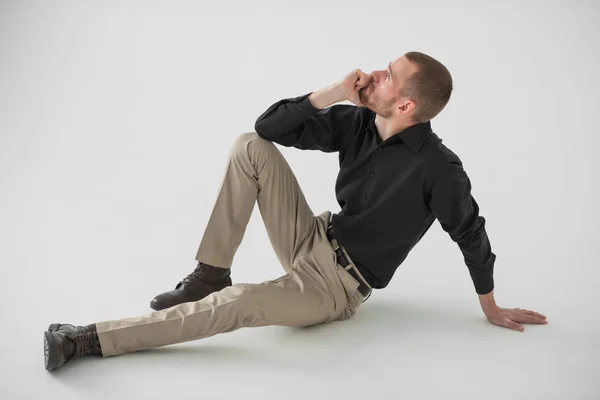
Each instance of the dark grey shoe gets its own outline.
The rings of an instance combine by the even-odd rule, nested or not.
[[[230,276],[230,268],[215,267],[198,261],[198,265],[194,271],[177,284],[174,290],[163,293],[155,297],[150,303],[150,307],[155,310],[161,310],[183,303],[196,301],[200,300],[214,292],[219,291],[228,286],[232,286],[232,282]]]
[[[102,355],[101,349],[97,333],[95,324],[84,326],[76,326],[69,324],[64,324],[56,323],[49,326],[48,331],[44,332],[44,347],[45,369],[50,371],[55,369],[74,359],[87,355]]]

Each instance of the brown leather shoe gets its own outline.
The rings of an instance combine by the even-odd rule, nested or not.
[[[87,355],[102,355],[101,349],[97,333],[95,324],[84,326],[76,326],[69,324],[62,324],[56,323],[49,326],[48,331],[44,332],[44,347],[45,369],[50,371],[55,369],[74,359]]]
[[[198,261],[198,265],[194,271],[177,284],[174,290],[163,293],[155,297],[150,303],[150,307],[155,310],[160,310],[174,306],[181,303],[196,301],[200,300],[212,293],[220,290],[228,286],[232,286],[232,282],[230,276],[230,268],[215,267]]]

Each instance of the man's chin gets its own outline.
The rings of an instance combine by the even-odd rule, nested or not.
[[[366,102],[364,102],[361,98],[362,107],[364,107],[372,111],[374,111],[370,105],[369,105],[368,101]]]
[[[359,99],[362,104],[362,107],[365,107],[371,109],[368,104],[367,98],[366,100],[364,96],[365,95],[359,95]]]

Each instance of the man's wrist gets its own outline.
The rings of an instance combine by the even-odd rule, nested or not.
[[[494,292],[493,290],[488,293],[484,295],[479,295],[479,300],[483,311],[487,314],[487,313],[496,311],[498,308],[495,301],[494,296]]]
[[[310,94],[308,99],[315,108],[320,110],[325,108],[331,105],[345,100],[344,95],[344,90],[340,82],[336,82],[328,86]]]

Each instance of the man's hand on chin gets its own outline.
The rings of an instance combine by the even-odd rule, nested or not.
[[[523,323],[544,324],[548,323],[546,316],[531,310],[516,308],[511,309],[498,307],[495,303],[493,295],[493,290],[491,292],[485,295],[479,295],[480,302],[484,313],[489,322],[496,325],[512,329],[520,332],[524,331]]]

